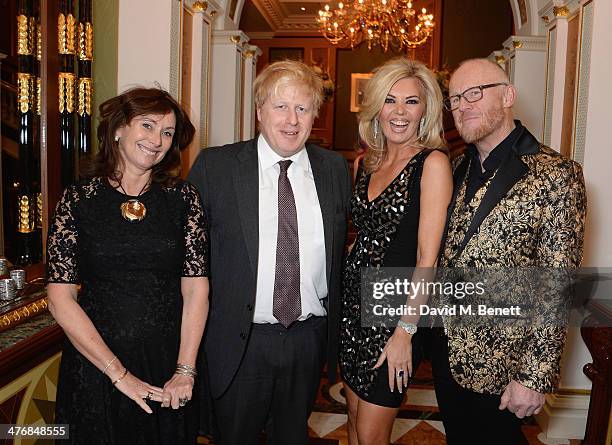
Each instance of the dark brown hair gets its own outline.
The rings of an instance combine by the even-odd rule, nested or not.
[[[196,131],[187,114],[179,103],[167,92],[158,88],[152,88],[136,87],[106,101],[100,105],[100,122],[97,130],[98,146],[98,152],[89,165],[85,169],[85,176],[99,176],[111,178],[115,177],[120,160],[118,144],[114,139],[117,129],[128,124],[137,116],[148,114],[166,114],[170,112],[174,113],[176,120],[175,130],[171,147],[161,162],[155,165],[152,170],[152,181],[165,186],[172,186],[179,180],[181,163],[180,152],[190,144]]]

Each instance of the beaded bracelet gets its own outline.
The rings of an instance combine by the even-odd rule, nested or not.
[[[114,386],[118,383],[126,376],[128,372],[127,368],[126,367],[122,375],[114,381],[112,383]]]
[[[117,359],[117,356],[114,356],[106,365],[103,371],[103,374],[106,375],[106,373],[111,364]]]

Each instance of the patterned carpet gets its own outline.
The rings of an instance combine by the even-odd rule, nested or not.
[[[392,434],[392,445],[446,445],[444,429],[438,409],[432,381],[430,363],[425,361],[420,366],[415,376],[415,384],[409,388],[407,396],[395,422]],[[348,445],[346,426],[347,417],[345,401],[341,383],[330,385],[326,379],[322,379],[318,397],[312,414],[309,420],[310,445]],[[523,421],[523,430],[531,445],[579,445],[580,441],[572,440],[546,439],[543,435],[542,431],[533,418],[528,418]],[[211,445],[213,442],[201,437],[197,443]],[[496,440],[492,436],[490,444],[495,444]],[[261,445],[265,444],[265,439],[262,435]]]

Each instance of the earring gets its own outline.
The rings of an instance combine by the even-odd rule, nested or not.
[[[377,139],[378,137],[379,128],[377,127],[379,126],[378,119],[374,119],[374,139]]]
[[[114,138],[115,142],[119,142],[120,138],[118,135],[114,135],[116,136]]]
[[[425,119],[423,118],[421,118],[419,125],[418,132],[417,136],[422,139],[425,126]]]

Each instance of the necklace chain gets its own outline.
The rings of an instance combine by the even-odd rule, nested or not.
[[[126,196],[130,196],[123,187],[121,181],[115,176],[117,175],[113,175],[113,179],[118,183],[118,186]],[[136,197],[138,198],[150,184],[150,178],[144,185]]]
[[[150,177],[149,179],[142,188],[139,193],[135,198],[130,198],[130,197],[122,185],[115,175],[113,175],[113,179],[118,183],[118,186],[127,198],[127,201],[123,202],[120,207],[123,218],[129,222],[138,222],[143,220],[147,213],[147,209],[144,203],[143,203],[138,199],[150,183]]]

